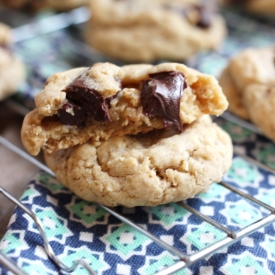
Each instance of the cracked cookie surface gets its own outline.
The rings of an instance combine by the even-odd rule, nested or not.
[[[11,32],[9,27],[4,24],[0,23],[0,100],[4,99],[15,92],[19,84],[24,80],[25,76],[25,68],[21,60],[14,56],[9,47],[12,42],[12,37]]]
[[[275,141],[275,123],[273,118],[275,115],[275,65],[274,61],[275,57],[275,46],[264,48],[253,48],[244,50],[231,58],[228,65],[221,74],[220,83],[229,102],[228,110],[244,119],[251,120],[255,125],[259,127],[266,136]]]
[[[232,156],[232,144],[229,135],[211,121],[210,117],[206,115],[189,125],[185,125],[182,133],[178,134],[170,130],[156,130],[149,133],[132,136],[114,137],[106,141],[94,145],[88,142],[84,144],[48,154],[45,150],[45,159],[47,164],[55,173],[58,180],[80,197],[86,200],[103,204],[109,206],[123,205],[128,207],[141,206],[153,206],[170,202],[184,200],[207,190],[213,182],[221,180],[222,176],[230,167]]]
[[[136,134],[162,128],[175,128],[180,132],[183,124],[191,123],[205,114],[220,115],[227,107],[228,103],[216,79],[212,76],[200,73],[181,64],[173,63],[164,63],[156,66],[150,65],[130,65],[121,67],[108,63],[98,63],[89,68],[79,68],[54,75],[47,80],[44,90],[35,97],[36,108],[25,117],[21,132],[22,140],[25,147],[31,154],[38,154],[41,149],[51,152],[84,143],[89,140],[95,142],[108,139],[113,136],[122,136],[126,134]]]
[[[226,35],[226,29],[225,24],[221,16],[212,12],[198,0],[160,0],[156,1],[137,0],[125,1],[103,0],[94,0],[89,3],[93,15],[90,20],[86,32],[86,40],[89,44],[103,53],[117,59],[123,60],[127,62],[151,62],[157,60],[172,60],[176,61],[185,59],[204,49],[214,49],[221,43]]]

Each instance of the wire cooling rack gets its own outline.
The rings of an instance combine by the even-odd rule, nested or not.
[[[184,254],[179,250],[161,240],[157,237],[119,213],[114,209],[100,205],[101,209],[102,208],[120,220],[149,238],[164,249],[175,255],[177,255],[181,260],[168,268],[157,273],[158,275],[173,274],[178,271],[183,269],[229,245],[233,244],[246,236],[275,221],[275,209],[269,205],[226,183],[222,181],[218,183],[224,187],[263,208],[270,212],[266,216],[237,231],[233,231],[198,211],[183,201],[177,204],[204,221],[214,226],[225,233],[226,237],[202,250],[199,251],[191,255]],[[0,188],[0,192],[30,216],[36,224],[44,243],[45,250],[50,258],[59,266],[60,270],[67,272],[73,272],[78,265],[82,265],[91,274],[96,274],[89,266],[86,262],[80,259],[75,261],[70,267],[63,264],[54,253],[50,245],[43,228],[43,224],[39,220],[34,213],[2,188]],[[0,136],[0,144],[42,169],[54,177],[54,173],[41,163],[11,143],[7,140]],[[4,254],[0,252],[0,261],[2,265],[17,275],[26,274],[21,270],[8,258]],[[253,162],[275,174],[274,170],[254,160]]]
[[[266,210],[265,215],[252,223],[245,226],[238,230],[233,230],[216,221],[208,216],[203,214],[193,207],[187,201],[177,202],[178,205],[187,211],[225,233],[225,237],[218,241],[194,253],[185,253],[171,245],[168,244],[155,235],[145,229],[115,209],[100,205],[100,207],[124,223],[130,226],[170,253],[177,256],[180,260],[176,263],[156,273],[159,275],[172,274],[185,268],[191,266],[195,263],[217,252],[223,248],[227,247],[249,235],[274,222],[275,220],[275,208],[268,204],[252,196],[245,192],[240,188],[230,185],[224,181],[218,183],[219,185],[240,196],[244,200],[250,201],[258,207]],[[29,24],[14,30],[14,33],[18,33],[16,42],[25,41],[23,40],[34,38],[42,32],[45,34],[65,28],[69,26],[83,22],[88,19],[89,14],[85,13],[87,17],[79,19],[79,9],[70,13],[56,15],[44,19],[34,26],[41,26],[31,29]],[[71,266],[67,266],[55,255],[47,238],[42,224],[34,213],[2,188],[0,188],[0,192],[33,219],[36,224],[44,243],[45,250],[49,258],[64,272],[73,272],[78,265],[82,265],[91,274],[97,274],[90,267],[88,263],[80,259],[75,261]],[[54,177],[54,173],[43,164],[27,154],[27,153],[15,146],[8,140],[0,136],[0,144],[15,153],[19,156],[32,163]],[[74,40],[77,45],[78,52],[75,54],[81,55],[94,62],[104,60],[105,57],[94,51],[81,42]],[[26,273],[4,254],[0,251],[0,263],[6,268],[16,274],[24,274]],[[275,171],[272,167],[268,166],[245,154],[240,153],[235,145],[234,151],[235,155],[242,157],[254,165],[256,165],[262,169],[275,175]],[[242,126],[257,134],[262,133],[254,126],[237,118],[229,113],[225,113],[222,118]],[[13,99],[9,99],[4,103],[10,108],[24,116],[28,111],[27,108]],[[52,20],[56,22],[54,29],[44,29],[44,25],[48,26],[48,22]],[[237,18],[243,22],[251,22],[250,19]],[[222,53],[217,52],[213,54],[217,54],[224,57]],[[210,58],[206,54],[205,59]]]
[[[191,255],[187,255],[164,242],[152,234],[119,213],[114,209],[100,205],[104,209],[112,215],[135,229],[171,253],[176,255],[182,260],[174,265],[158,273],[158,275],[173,274],[177,271],[189,266],[202,259],[216,252],[224,247],[228,246],[238,241],[246,236],[275,221],[275,209],[269,205],[222,181],[219,184],[231,191],[256,204],[260,207],[262,207],[269,211],[269,214],[249,225],[237,231],[233,231],[225,227],[221,224],[201,213],[183,201],[177,204],[204,221],[214,226],[225,233],[226,233],[226,237],[210,246]],[[12,196],[2,188],[0,188],[0,192],[19,207],[30,216],[36,224],[38,228],[44,243],[45,250],[50,258],[65,272],[73,272],[78,265],[82,265],[91,274],[96,274],[89,266],[88,264],[80,259],[75,262],[69,267],[63,264],[55,255],[48,241],[45,233],[43,229],[43,225],[33,212]],[[0,136],[0,143],[7,148],[50,174],[54,176],[53,172],[41,163],[36,160],[20,149],[12,144],[7,140]],[[15,274],[26,274],[21,270],[8,258],[4,254],[0,252],[0,261],[2,265],[10,270]],[[258,163],[262,168],[265,165]],[[271,169],[265,166],[270,171]]]

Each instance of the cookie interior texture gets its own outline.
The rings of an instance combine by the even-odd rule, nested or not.
[[[216,79],[209,75],[203,74],[182,64],[172,63],[164,63],[156,66],[148,65],[130,65],[121,67],[108,63],[98,63],[89,68],[79,68],[53,75],[48,79],[42,92],[36,96],[35,101],[37,107],[25,117],[21,133],[23,143],[25,147],[31,154],[36,155],[43,148],[50,153],[56,150],[65,149],[88,141],[95,142],[108,139],[113,136],[122,136],[126,134],[134,134],[147,132],[154,129],[169,128],[176,128],[180,131],[181,125],[191,123],[205,114],[220,115],[227,108],[228,103]],[[149,101],[153,103],[148,105],[146,110],[142,103],[142,93],[149,94],[145,101]],[[172,109],[169,105],[174,104]],[[170,75],[174,75],[171,79]]]
[[[226,35],[226,29],[224,21],[222,17],[212,12],[198,0],[170,0],[154,1],[140,0],[124,1],[102,0],[94,0],[89,3],[93,15],[90,20],[86,32],[86,41],[101,52],[118,59],[128,62],[151,62],[155,60],[183,60],[203,49],[214,49],[221,43]]]
[[[275,85],[275,66],[274,62],[275,54],[275,47],[266,47],[268,48],[247,49],[239,53],[230,60],[228,65],[221,74],[220,83],[229,102],[228,110],[244,119],[250,120],[261,129],[266,136],[275,141],[275,123],[273,118],[275,115],[275,93],[274,89]]]
[[[114,137],[106,141],[100,142],[96,145],[90,142],[63,150],[57,151],[50,154],[45,151],[45,159],[47,164],[55,173],[58,180],[80,197],[86,200],[103,204],[109,206],[123,205],[128,207],[141,206],[153,206],[190,198],[199,193],[206,191],[213,182],[220,181],[223,175],[231,165],[232,153],[232,144],[229,135],[211,121],[207,115],[189,125],[185,125],[183,132],[179,134],[172,130],[157,130],[144,134],[119,137]]]
[[[0,22],[0,81],[0,100],[4,99],[15,92],[19,84],[24,80],[25,76],[25,69],[24,65],[21,60],[14,56],[9,48],[12,41],[12,37],[10,28],[6,25]]]

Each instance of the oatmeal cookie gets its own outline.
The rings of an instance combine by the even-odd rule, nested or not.
[[[178,132],[182,132],[182,124],[191,123],[204,114],[219,115],[227,108],[228,103],[216,79],[212,76],[201,73],[184,65],[175,63],[164,63],[156,66],[150,65],[131,65],[119,67],[109,63],[98,63],[89,68],[78,68],[53,75],[47,80],[44,90],[35,97],[36,108],[25,117],[21,133],[24,146],[31,154],[37,155],[41,148],[51,152],[84,143],[90,139],[94,142],[106,140],[112,136],[122,136],[126,134],[136,134],[162,128],[175,128]]]
[[[211,121],[210,116],[206,115],[200,119],[184,127],[183,132],[179,134],[169,130],[155,130],[148,133],[133,136],[113,137],[96,145],[90,143],[90,142],[63,150],[57,151],[50,154],[45,151],[45,159],[47,164],[55,173],[58,180],[77,195],[85,200],[99,203],[109,206],[123,205],[128,207],[141,206],[153,206],[186,199],[208,190],[211,184],[216,181],[220,181],[223,175],[230,168],[232,156],[232,144],[229,135]]]
[[[220,83],[229,102],[229,110],[242,118],[250,120],[261,129],[266,136],[275,141],[275,123],[273,118],[275,115],[275,66],[274,62],[275,56],[275,46],[264,48],[247,49],[239,53],[230,60],[228,65],[221,74]]]
[[[223,19],[218,15],[212,12],[200,2],[195,0],[156,0],[152,1],[140,0],[123,1],[105,0],[92,0],[90,5],[92,16],[87,26],[86,37],[87,42],[93,47],[103,53],[117,59],[123,60],[127,62],[151,62],[157,60],[183,60],[204,49],[212,49],[217,47],[223,40],[226,34],[226,28]]]
[[[9,48],[12,40],[11,32],[9,27],[4,24],[0,23],[0,100],[4,99],[8,96],[14,93],[19,84],[24,80],[25,74],[25,69],[23,63],[19,59],[14,56]]]

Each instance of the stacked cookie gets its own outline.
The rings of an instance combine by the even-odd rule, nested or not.
[[[153,0],[149,1],[145,0],[118,1],[110,0],[92,0],[90,4],[92,15],[87,28],[86,37],[86,41],[93,47],[103,53],[116,59],[128,62],[150,62],[158,60],[183,60],[202,50],[216,48],[224,39],[226,32],[226,28],[223,19],[201,3],[199,0]]]
[[[152,206],[185,199],[207,190],[213,181],[219,181],[231,164],[232,146],[230,137],[210,120],[209,114],[220,115],[227,107],[228,103],[216,79],[178,63],[164,63],[156,66],[148,65],[130,65],[121,67],[108,63],[98,63],[89,68],[79,68],[53,75],[47,80],[44,90],[35,97],[36,108],[25,117],[21,133],[23,144],[30,153],[35,155],[44,150],[46,162],[56,174],[57,179],[83,199],[110,206],[123,205],[130,207],[141,205],[148,205]]]
[[[229,102],[229,109],[231,112],[244,119],[250,120],[261,129],[266,136],[275,141],[275,123],[273,119],[275,102],[275,46],[264,48],[250,48],[243,51],[231,58],[227,66],[222,73],[220,79],[220,83]]]
[[[13,55],[9,48],[11,44],[12,38],[10,28],[4,24],[0,22],[0,100],[2,100],[16,91],[16,89],[20,83],[24,80],[25,76],[25,71],[23,63],[17,58]]]

